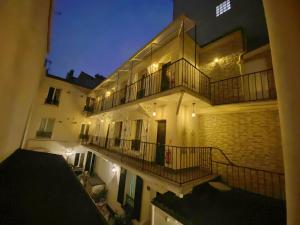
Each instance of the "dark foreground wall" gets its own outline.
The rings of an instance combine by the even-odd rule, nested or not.
[[[197,37],[197,41],[201,46],[205,45],[218,38],[236,29],[242,29],[245,36],[246,50],[252,50],[269,42],[262,0],[231,0],[231,9],[218,17],[216,17],[216,6],[225,1],[223,0],[174,0],[174,10],[173,14],[174,18],[183,14],[197,21],[198,28]]]
[[[62,156],[23,150],[18,150],[13,154],[0,165],[0,224],[13,225],[97,225],[106,224],[93,203],[65,161]]]

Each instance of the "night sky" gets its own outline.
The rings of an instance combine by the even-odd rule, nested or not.
[[[55,12],[53,16],[52,33],[52,37],[50,45],[50,52],[48,59],[52,61],[49,72],[58,76],[64,77],[70,69],[74,69],[76,77],[82,70],[91,75],[99,74],[107,76],[139,49],[150,40],[167,25],[171,22],[172,18],[173,8],[172,0],[73,0],[55,0]]]

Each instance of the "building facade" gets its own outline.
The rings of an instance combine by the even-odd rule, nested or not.
[[[156,196],[170,191],[180,198],[192,191],[194,187],[218,177],[229,186],[240,189],[279,199],[284,198],[284,182],[281,140],[276,89],[274,79],[270,49],[264,32],[258,32],[263,36],[252,39],[251,26],[243,25],[247,31],[247,42],[245,42],[245,31],[224,26],[224,30],[216,30],[215,34],[210,34],[204,24],[203,29],[197,20],[206,20],[197,17],[188,9],[183,1],[174,0],[174,17],[184,11],[186,15],[178,16],[160,33],[125,62],[97,87],[90,91],[47,77],[42,84],[35,105],[27,134],[27,148],[48,151],[63,154],[76,166],[83,160],[81,167],[101,178],[108,188],[107,203],[116,213],[126,212],[135,224],[170,224],[165,217],[173,217],[156,205],[151,203]],[[205,10],[220,18],[232,12],[223,12],[217,3]],[[188,5],[192,8],[200,8],[195,1]],[[232,0],[232,10],[234,10],[236,2]],[[252,7],[260,7],[258,0]],[[170,222],[179,223],[174,217]],[[265,26],[260,26],[263,31]]]
[[[24,140],[24,131],[30,114],[32,102],[37,92],[40,80],[44,70],[43,64],[49,49],[50,44],[49,40],[50,32],[52,5],[52,0],[40,1],[36,0],[24,1],[10,1],[6,0],[0,2],[1,34],[1,47],[3,56],[0,63],[1,80],[0,85],[0,94],[2,101],[3,107],[1,107],[1,123],[3,127],[0,132],[0,146],[1,150],[0,157],[1,162],[14,152],[18,148],[19,148]]]

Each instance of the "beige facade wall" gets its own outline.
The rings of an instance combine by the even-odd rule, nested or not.
[[[113,163],[102,158],[97,156],[94,171],[106,184],[107,190],[108,188],[107,201],[108,205],[116,212],[120,214],[124,213],[120,203],[117,200],[118,190],[119,186],[120,168],[119,166]],[[148,222],[151,218],[151,200],[155,197],[156,191],[151,187],[151,183],[143,178],[143,188],[142,197],[141,212],[141,216],[140,221],[134,220],[134,224],[144,224]],[[113,167],[117,168],[117,172],[113,172],[112,169]],[[130,170],[129,173],[134,174]]]
[[[171,216],[164,211],[157,207],[153,205],[152,206],[152,217],[153,219],[151,225],[182,225],[182,223],[181,223]]]
[[[271,54],[270,45],[266,45],[247,53],[241,57],[241,66],[242,74],[247,74],[265,70],[268,69],[273,68]]]
[[[224,113],[199,115],[198,120],[198,129],[197,138],[199,146],[212,146],[222,149],[232,162],[238,165],[263,169],[278,172],[283,172],[283,167],[282,150],[278,110],[260,110],[258,111]]]
[[[198,61],[199,69],[212,79],[212,81],[225,79],[234,76],[241,74],[239,60],[240,62],[240,57],[244,51],[244,46],[242,34],[240,31],[236,31],[217,40],[199,49],[198,57]],[[215,59],[219,59],[216,63]]]
[[[4,160],[8,156],[21,146],[22,141],[27,119],[30,113],[30,109],[33,99],[37,92],[40,78],[44,70],[43,66],[47,51],[47,41],[50,18],[49,17],[51,1],[29,0],[24,1],[14,0],[2,0],[0,3],[0,25],[1,41],[0,46],[1,50],[0,71],[1,76],[0,89],[1,106],[0,119],[1,126],[0,137],[0,161]]]
[[[51,118],[55,119],[53,131],[50,140],[68,142],[79,143],[79,136],[82,123],[88,124],[90,122],[83,111],[85,104],[87,94],[89,90],[76,85],[74,85],[64,81],[44,76],[42,80],[36,97],[34,100],[31,117],[28,128],[26,138],[26,143],[25,147],[28,148],[34,147],[33,144],[35,140],[39,142],[39,147],[43,147],[43,143],[48,143],[42,141],[49,140],[49,138],[42,138],[36,137],[36,133],[39,128],[43,118]],[[59,105],[55,105],[45,104],[45,100],[47,97],[49,87],[61,89]]]
[[[276,105],[270,108],[268,105],[257,108],[255,104],[249,104],[246,109],[234,108],[233,105],[224,106],[224,110],[221,109],[214,112],[212,107],[202,108],[196,104],[195,111],[197,115],[195,118],[191,116],[192,112],[192,105],[187,103],[183,102],[180,108],[178,115],[176,115],[177,106],[177,102],[169,102],[162,105],[158,105],[156,109],[157,115],[153,118],[152,113],[153,107],[149,103],[149,116],[146,115],[140,107],[129,109],[125,108],[106,113],[102,123],[98,120],[99,126],[103,128],[99,137],[106,137],[108,124],[110,124],[109,138],[113,138],[115,123],[119,121],[123,121],[123,126],[121,139],[130,140],[134,140],[134,122],[139,119],[143,120],[143,128],[141,137],[141,141],[145,142],[156,143],[157,133],[157,121],[162,120],[166,120],[166,145],[175,146],[198,147],[217,147],[224,151],[231,161],[237,165],[258,168],[282,173],[283,169],[281,139],[278,112]],[[185,157],[200,158],[190,152],[181,154],[179,149],[167,147],[166,152],[171,151],[172,161],[174,163],[164,165],[173,169],[184,168],[197,165],[197,160],[190,160],[191,165],[181,165],[175,160],[180,161],[180,157]],[[145,153],[144,159],[150,161],[155,161],[156,147],[154,146]],[[127,150],[126,154],[131,154],[137,157],[141,157],[144,150],[141,146],[140,152]]]

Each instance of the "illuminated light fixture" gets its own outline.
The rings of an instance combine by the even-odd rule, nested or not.
[[[154,109],[152,115],[155,117],[157,115],[156,110],[156,103],[154,103]]]
[[[110,91],[106,91],[105,96],[108,97],[112,94],[111,93]]]
[[[171,220],[172,219],[168,216],[165,218],[166,222],[170,222]]]
[[[218,63],[219,62],[219,58],[215,58],[214,61],[216,63]]]
[[[113,126],[115,123],[113,120],[112,122]]]
[[[152,67],[152,72],[156,72],[158,70],[158,66],[160,66],[156,63],[153,63],[151,67]]]
[[[101,123],[105,122],[104,121],[104,119],[101,119]]]
[[[192,117],[196,117],[195,108],[195,103],[193,103],[193,106]]]
[[[112,172],[115,173],[117,172],[117,166],[114,164],[112,168]]]
[[[88,124],[91,125],[91,122],[89,120]]]
[[[69,149],[69,147],[66,151],[66,153],[67,157],[71,156],[73,154],[72,149]]]

